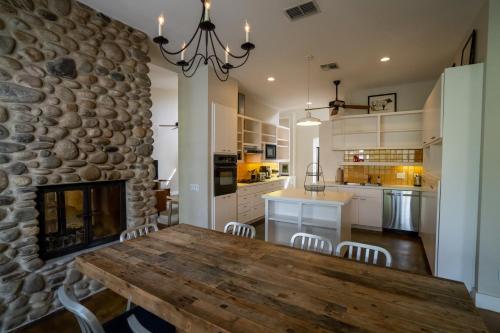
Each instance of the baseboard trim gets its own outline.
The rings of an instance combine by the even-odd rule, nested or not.
[[[476,307],[500,313],[500,298],[476,292],[475,297],[475,301]]]

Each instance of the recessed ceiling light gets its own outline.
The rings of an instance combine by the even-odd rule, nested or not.
[[[308,106],[309,106],[313,104],[311,101],[310,101],[306,103]]]
[[[382,62],[388,62],[390,59],[390,57],[383,57],[379,60]]]
[[[272,82],[276,81],[275,80],[275,78],[273,77],[269,77],[268,76],[267,81]]]

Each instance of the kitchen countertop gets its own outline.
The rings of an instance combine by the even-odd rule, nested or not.
[[[353,193],[341,192],[310,192],[303,189],[287,189],[269,193],[262,195],[262,198],[272,200],[286,201],[315,203],[320,202],[326,204],[337,204],[342,206],[347,204],[351,201],[353,197]]]
[[[416,187],[418,186],[398,185],[384,185],[380,186],[372,185],[349,185],[336,183],[335,181],[330,181],[326,180],[325,183],[326,187],[346,187],[350,188],[373,189],[377,189],[384,190],[391,189],[396,190],[419,191],[425,191],[429,190],[426,186]]]
[[[266,179],[265,181],[261,181],[252,183],[242,183],[238,182],[237,185],[238,187],[242,187],[255,186],[260,184],[264,184],[273,182],[283,180],[289,179],[289,176],[282,176],[280,177],[273,177],[270,179]]]

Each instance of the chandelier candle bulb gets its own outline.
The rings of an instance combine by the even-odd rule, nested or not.
[[[228,64],[229,62],[228,63],[228,58],[230,50],[228,46],[226,46],[225,55],[225,63]]]
[[[185,59],[185,50],[186,44],[184,41],[182,45],[181,57],[181,61],[184,61]]]
[[[158,18],[158,35],[161,36],[162,36],[163,25],[164,25],[165,20],[163,15],[160,15]]]
[[[249,42],[249,38],[250,26],[246,20],[245,26],[246,40],[247,44]]]
[[[207,21],[209,21],[210,20],[209,13],[211,5],[210,0],[205,0],[204,4],[205,8],[204,20]]]

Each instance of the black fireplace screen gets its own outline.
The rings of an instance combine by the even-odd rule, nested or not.
[[[103,244],[118,239],[119,235],[125,228],[126,223],[125,190],[125,181],[115,181],[113,182],[105,182],[39,187],[38,192],[38,198],[37,207],[40,213],[39,221],[40,225],[39,241],[40,247],[40,255],[44,260],[64,255],[87,248]]]

